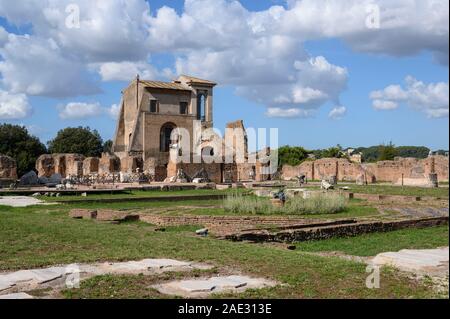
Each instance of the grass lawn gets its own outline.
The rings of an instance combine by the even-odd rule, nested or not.
[[[436,296],[429,286],[408,279],[399,273],[385,269],[382,274],[382,285],[380,289],[366,289],[365,282],[367,275],[364,264],[332,257],[324,257],[307,254],[299,250],[293,251],[272,247],[247,243],[236,243],[208,237],[204,238],[196,237],[191,228],[187,227],[174,228],[165,232],[156,232],[152,225],[139,222],[122,223],[118,225],[87,220],[73,220],[66,215],[68,207],[55,205],[23,208],[0,208],[0,270],[12,270],[78,262],[133,260],[148,258],[171,258],[211,263],[219,268],[227,267],[253,275],[271,278],[285,284],[276,287],[245,292],[237,297],[278,298],[406,298],[414,297],[423,298]],[[95,297],[113,290],[118,292],[109,295],[124,297],[163,297],[148,291],[146,284],[154,279],[140,276],[102,277],[82,282],[83,297]],[[424,235],[423,241],[432,240]],[[104,291],[105,287],[117,288]],[[130,293],[130,287],[137,288]]]
[[[43,196],[38,198],[47,201],[52,201],[54,202],[64,200],[80,200],[87,199],[85,200],[99,199],[122,198],[131,200],[136,197],[161,197],[180,196],[203,195],[218,195],[234,193],[239,193],[248,192],[248,189],[242,189],[210,190],[207,189],[203,190],[188,190],[172,191],[150,190],[144,191],[142,190],[130,191],[126,193],[110,194],[106,193],[102,194],[88,194],[87,198],[77,195],[65,195],[58,197],[49,197]]]
[[[350,188],[349,192],[373,194],[392,195],[420,196],[428,196],[445,198],[449,198],[449,190],[447,187],[439,188],[434,188],[412,187],[408,186],[400,187],[402,186],[379,185],[357,185],[353,184],[349,186]]]
[[[351,255],[362,256],[373,256],[381,252],[394,251],[398,251],[402,249],[424,249],[440,247],[449,245],[449,229],[447,225],[420,229],[408,229],[400,230],[384,233],[374,233],[361,235],[356,237],[342,238],[336,238],[318,241],[303,242],[295,244],[300,251],[316,252],[325,252],[336,251]]]
[[[318,219],[339,219],[344,218],[363,217],[375,215],[379,214],[378,210],[374,207],[362,204],[356,202],[350,201],[348,206],[342,212],[330,214],[310,214],[302,215],[298,214],[292,215],[287,215],[282,213],[276,212],[257,214],[252,215],[254,216],[286,216],[299,218]],[[164,214],[175,215],[187,214],[204,215],[231,216],[235,215],[246,216],[252,216],[251,214],[245,213],[232,213],[222,208],[223,201],[219,200],[220,201],[216,201],[216,205],[221,205],[221,208],[198,208],[191,210],[181,210],[177,211],[169,210]]]

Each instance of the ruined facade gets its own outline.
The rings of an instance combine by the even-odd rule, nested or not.
[[[212,130],[213,124],[213,88],[217,84],[211,81],[183,75],[173,82],[148,81],[136,78],[123,92],[119,117],[112,151],[120,158],[122,172],[133,172],[137,169],[152,174],[157,182],[176,176],[180,170],[191,180],[199,176],[208,176],[209,180],[216,182],[233,182],[258,178],[258,174],[248,173],[256,169],[256,162],[253,166],[246,164],[247,154],[247,141],[242,120],[234,122],[228,124],[224,137],[219,136]],[[226,162],[225,155],[230,154],[236,158],[237,148],[241,149],[240,156],[241,164],[237,164],[236,159]],[[230,133],[228,129],[235,129],[242,132],[241,134]],[[227,139],[233,141],[228,148],[225,147]],[[196,136],[200,130],[201,137]]]
[[[166,82],[142,80],[137,77],[122,93],[119,115],[111,154],[104,153],[100,158],[91,157],[86,158],[78,154],[48,154],[40,156],[35,164],[39,176],[48,177],[56,173],[63,177],[95,174],[102,175],[113,173],[144,173],[154,181],[177,180],[177,175],[184,174],[180,180],[192,181],[197,178],[218,183],[270,179],[270,175],[263,172],[264,164],[257,160],[266,154],[259,153],[250,155],[253,161],[249,161],[246,132],[242,120],[228,123],[223,137],[213,130],[213,88],[217,84],[211,81],[183,75],[173,82]]]
[[[325,158],[313,161],[306,161],[297,166],[284,165],[282,169],[282,177],[287,180],[303,174],[310,180],[316,180],[325,179],[331,176],[336,176],[338,181],[357,181],[359,178],[368,183],[379,182],[390,182],[395,184],[412,185],[422,186],[426,185],[430,174],[436,174],[438,181],[448,181],[449,177],[448,166],[449,168],[449,161],[448,157],[436,155],[425,159],[405,158],[397,158],[392,161],[382,161],[375,163],[355,163],[345,159],[329,158]]]

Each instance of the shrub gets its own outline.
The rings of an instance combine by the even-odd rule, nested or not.
[[[226,197],[224,201],[224,210],[233,213],[261,214],[268,213],[272,212],[274,208],[269,201],[265,198],[250,196],[243,196],[239,194],[234,194]]]
[[[229,195],[224,201],[224,207],[225,211],[236,214],[267,214],[274,213],[292,215],[326,214],[333,214],[341,212],[345,210],[347,205],[347,200],[342,196],[338,194],[328,193],[320,193],[305,199],[301,197],[294,197],[287,200],[284,207],[274,207],[267,198],[248,196],[244,196],[237,194]]]
[[[347,205],[347,200],[342,196],[338,194],[330,193],[320,193],[305,199],[301,197],[294,197],[288,200],[283,208],[285,214],[333,214],[338,213],[344,211]]]

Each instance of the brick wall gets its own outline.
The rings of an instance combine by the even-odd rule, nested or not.
[[[442,156],[433,156],[425,159],[403,158],[397,158],[392,161],[381,161],[376,163],[362,164],[351,162],[345,159],[327,158],[321,159],[314,161],[306,161],[297,166],[284,165],[282,168],[282,175],[284,179],[290,179],[300,175],[305,175],[309,179],[323,179],[336,174],[339,181],[355,181],[360,174],[366,174],[369,182],[374,181],[383,181],[396,183],[399,179],[404,178],[426,178],[433,169],[438,176],[438,181],[448,181],[449,174],[448,169],[449,164],[448,157]]]

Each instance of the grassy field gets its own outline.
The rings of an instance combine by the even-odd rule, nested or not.
[[[145,258],[171,258],[211,263],[219,268],[225,267],[253,275],[275,279],[285,285],[259,290],[250,290],[237,297],[280,298],[418,298],[435,297],[434,291],[426,284],[413,281],[398,273],[387,269],[382,272],[382,288],[370,290],[365,287],[366,272],[364,264],[332,257],[315,256],[300,250],[291,251],[272,246],[230,242],[209,237],[203,238],[196,237],[193,231],[196,227],[174,227],[165,232],[156,232],[154,226],[139,222],[133,222],[116,225],[88,220],[72,220],[66,215],[70,205],[59,206],[52,205],[23,208],[0,208],[0,270],[12,270],[78,262],[133,260]],[[154,298],[164,297],[146,288],[150,283],[163,279],[141,276],[101,276],[83,282],[80,291],[65,294],[66,297],[140,297]],[[420,240],[427,243],[434,234],[422,236]]]
[[[203,190],[182,190],[176,191],[146,190],[148,191],[136,190],[130,191],[126,193],[112,194],[107,193],[101,194],[89,194],[85,197],[78,195],[65,195],[58,197],[48,197],[44,196],[38,197],[43,200],[54,202],[64,200],[80,200],[87,199],[85,200],[100,199],[108,199],[112,198],[117,199],[127,199],[131,200],[138,197],[161,197],[180,196],[203,195],[221,195],[233,193],[243,193],[249,191],[246,189],[240,189],[212,190],[207,189]]]
[[[349,185],[350,189],[348,192],[373,194],[392,195],[420,196],[428,196],[445,198],[449,198],[449,190],[447,187],[437,188],[432,188],[412,187],[408,186],[400,187],[402,186],[379,185]]]
[[[297,243],[296,248],[302,251],[315,252],[340,252],[351,255],[362,256],[373,256],[381,252],[394,251],[398,251],[402,249],[423,249],[434,248],[444,246],[448,246],[449,242],[449,230],[448,225],[421,229],[409,229],[394,231],[386,233],[378,233],[366,234],[355,237],[345,238],[337,238],[325,240]]]

